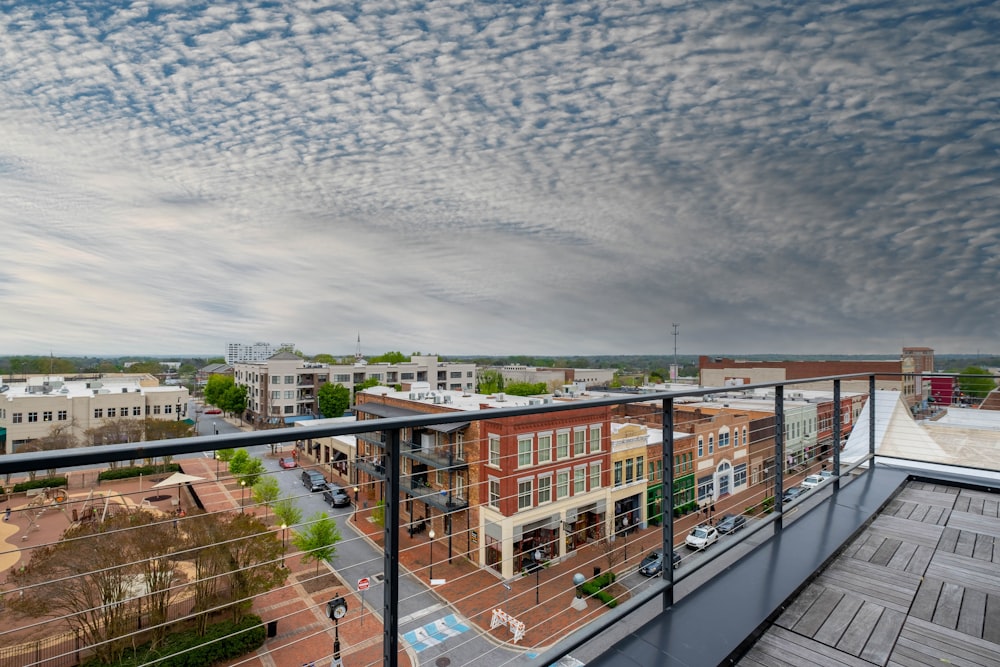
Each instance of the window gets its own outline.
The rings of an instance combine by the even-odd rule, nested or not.
[[[273,400],[278,400],[280,397],[281,393],[279,390],[275,390],[270,392],[271,396],[269,397]]]
[[[561,459],[568,458],[569,454],[569,431],[558,432],[556,438],[557,438],[556,455],[557,459]]]
[[[351,378],[350,374],[334,374],[334,381],[337,383],[350,383]],[[404,380],[406,375],[404,374]]]
[[[271,379],[271,384],[281,384],[281,376],[280,376],[274,375],[276,376],[271,376],[270,381]]]
[[[410,372],[404,372],[402,373],[401,374],[401,379],[404,380],[411,380],[411,382],[414,378],[414,373]]]
[[[551,434],[539,434],[537,437],[538,452],[537,457],[538,463],[545,463],[551,461]]]
[[[709,454],[713,454],[714,450],[714,435],[709,435],[708,442],[708,452]]]
[[[62,410],[58,411],[57,416],[58,421],[65,421],[68,419],[68,415],[66,410]]]
[[[586,429],[580,428],[574,431],[574,443],[573,452],[574,456],[580,456],[586,453]]]
[[[460,433],[455,435],[455,450],[454,454],[456,458],[464,460],[464,435]]]
[[[523,437],[524,436],[518,438],[518,468],[529,467],[533,464],[532,457],[533,438],[531,436]]]
[[[12,423],[22,423],[23,421],[23,413],[17,412],[13,413],[12,414]]]
[[[734,429],[734,437],[733,435],[734,442],[734,446],[737,447],[741,446],[740,433],[739,429],[737,428],[738,429]]]
[[[489,465],[497,467],[500,467],[500,440],[499,436],[491,435],[489,437]]]
[[[619,460],[614,462],[614,486],[618,487],[622,485],[623,481],[623,462]]]
[[[500,496],[500,484],[499,480],[490,477],[489,482],[489,505],[494,508],[499,508]]]
[[[551,502],[551,489],[552,479],[551,475],[538,478],[538,504],[540,505]]]
[[[284,376],[284,383],[287,384],[295,384],[295,377],[290,375],[286,375],[288,376]]]
[[[467,371],[466,373],[466,377],[468,378],[472,378],[473,376],[473,371]]]
[[[172,414],[172,407],[171,405],[167,405],[165,406],[164,407],[164,413],[167,414]],[[113,412],[114,410],[113,408],[109,408],[109,417],[114,416]]]
[[[454,495],[457,499],[464,500],[466,497],[465,488],[466,486],[465,479],[462,473],[458,473],[455,478],[455,484]]]
[[[747,479],[747,467],[745,463],[737,465],[733,467],[733,481],[734,487],[738,487],[746,485]]]
[[[742,432],[742,434],[743,444],[748,446],[749,442],[747,435],[747,427],[743,427]]]
[[[284,406],[284,414],[294,414],[295,406],[291,405],[288,405]]]
[[[710,475],[700,478],[698,481],[698,501],[708,498],[712,498],[714,493],[714,476]]]
[[[634,472],[633,467],[634,463],[633,459],[630,458],[625,460],[625,483],[628,484],[633,482],[633,474]]]
[[[579,467],[574,470],[574,495],[586,493],[586,485],[587,471],[585,467]]]
[[[644,456],[638,456],[636,459],[636,475],[637,479],[643,479],[643,475],[645,471],[645,461]]]
[[[590,429],[590,453],[601,452],[601,426],[592,426]]]
[[[52,411],[43,411],[43,421],[48,422],[54,421],[53,420],[53,415]]]
[[[140,406],[133,406],[133,410],[132,412],[133,416],[142,416],[142,407]]]
[[[592,491],[601,488],[601,462],[595,462],[590,464],[590,490]]]
[[[719,440],[718,444],[720,449],[729,446],[730,435],[728,431],[723,431],[719,433]]]
[[[557,473],[556,496],[557,500],[568,497],[569,493],[569,471],[560,471]]]
[[[697,454],[700,459],[704,454],[704,444],[702,436],[699,436],[698,441],[697,450]]]
[[[103,409],[99,408],[95,408],[94,411],[94,418],[103,418]],[[31,421],[30,417],[31,413],[29,413],[29,421]]]
[[[532,480],[523,480],[518,482],[518,510],[528,509],[532,507]]]
[[[461,379],[462,375],[461,371],[451,371],[449,375],[450,378],[456,378]]]

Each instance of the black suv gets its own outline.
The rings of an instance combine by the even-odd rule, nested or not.
[[[322,491],[327,489],[327,483],[323,474],[315,470],[305,469],[302,473],[301,477],[304,486],[312,492]]]
[[[333,484],[328,484],[327,489],[323,491],[323,499],[333,507],[346,507],[350,505],[350,499],[347,493],[343,488]]]
[[[662,550],[658,549],[647,555],[640,564],[639,573],[645,576],[650,577],[658,575],[662,570],[663,559]],[[672,551],[672,565],[674,569],[680,567],[681,561],[681,557],[676,551]]]

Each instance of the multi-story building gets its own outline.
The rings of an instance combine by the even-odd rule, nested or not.
[[[188,418],[189,393],[187,388],[179,386],[160,386],[156,378],[148,374],[134,375],[104,375],[101,379],[72,380],[51,376],[24,376],[0,386],[0,446],[5,453],[14,453],[27,442],[51,435],[54,428],[65,427],[69,436],[83,438],[87,430],[101,426],[111,419],[136,419],[184,420]]]
[[[615,372],[613,369],[587,369],[543,367],[533,367],[522,365],[508,365],[491,369],[499,372],[504,379],[505,383],[523,383],[532,384],[545,383],[550,391],[554,391],[565,385],[572,385],[583,389],[607,386],[613,381]]]
[[[263,362],[282,351],[290,351],[294,350],[294,344],[290,343],[283,343],[277,346],[264,342],[259,342],[252,344],[246,344],[231,342],[227,344],[225,358],[227,364],[233,365],[237,363]]]
[[[401,489],[404,517],[411,527],[428,525],[443,537],[447,536],[449,558],[457,549],[462,554],[508,579],[539,549],[545,559],[562,558],[585,543],[607,537],[614,528],[609,522],[610,413],[608,407],[588,406],[581,400],[579,410],[519,417],[504,417],[499,409],[494,419],[404,430],[401,454],[403,461]],[[370,388],[356,395],[355,411],[359,420],[527,405],[552,399],[475,395],[414,385],[408,392],[390,391],[383,387]],[[378,431],[358,436],[359,482],[385,502],[398,501],[384,497],[383,434]]]
[[[703,356],[699,358],[700,385],[706,387],[722,387],[758,383],[767,383],[850,374],[875,374],[876,389],[897,391],[901,392],[904,402],[911,407],[926,401],[929,385],[921,381],[920,373],[932,372],[933,368],[933,351],[929,348],[904,348],[899,360],[768,361],[744,360]],[[858,393],[869,392],[868,380],[864,378],[842,380],[842,390]],[[822,390],[829,388],[829,381],[818,381],[789,387],[789,391]]]
[[[329,364],[306,361],[291,352],[282,351],[263,361],[234,364],[233,375],[236,385],[247,387],[247,420],[261,426],[291,423],[302,419],[319,418],[318,391],[323,384],[330,383],[340,384],[353,392],[355,386],[373,380],[388,387],[406,390],[411,384],[426,383],[440,390],[448,389],[462,393],[473,391],[475,381],[475,364],[465,363],[440,362],[435,355],[412,356],[411,361],[398,364],[369,364],[363,361],[353,364]]]

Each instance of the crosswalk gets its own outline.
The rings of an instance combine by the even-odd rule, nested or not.
[[[447,639],[463,633],[469,630],[469,626],[464,623],[454,614],[450,614],[414,630],[407,632],[402,636],[410,644],[414,651],[419,652],[443,642]]]

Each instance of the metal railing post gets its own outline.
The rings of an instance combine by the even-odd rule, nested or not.
[[[674,454],[674,407],[673,398],[665,398],[662,403],[663,415],[662,487],[663,491],[661,503],[662,511],[662,538],[663,560],[661,575],[669,584],[662,597],[662,606],[664,610],[672,606],[674,602],[673,542],[674,522],[674,472],[673,468]]]
[[[387,667],[398,667],[398,649],[399,553],[399,537],[400,505],[399,501],[400,485],[400,430],[395,428],[388,431],[384,452],[385,497],[384,508],[384,554],[383,647],[383,665]]]
[[[833,404],[834,402],[833,437],[834,444],[833,459],[834,488],[839,490],[840,484],[840,473],[842,426],[841,389],[841,380],[833,380]]]
[[[875,450],[876,429],[875,420],[875,403],[876,381],[876,376],[872,375],[869,379],[869,455],[874,458]]]
[[[783,405],[784,385],[777,385],[775,389],[775,470],[773,505],[778,514],[774,522],[775,530],[779,532],[782,528],[782,517],[784,510],[782,498],[783,492],[784,448],[784,420]]]

